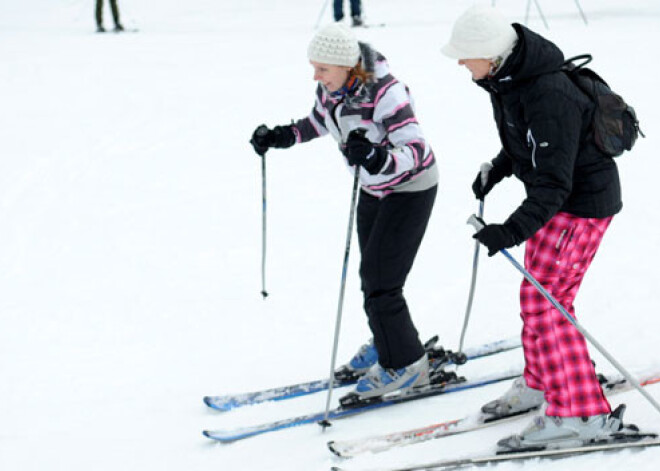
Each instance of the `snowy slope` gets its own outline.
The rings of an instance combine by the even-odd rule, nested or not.
[[[342,421],[323,434],[314,424],[221,447],[202,438],[201,430],[261,422],[325,407],[325,394],[218,415],[202,406],[202,395],[245,391],[326,376],[329,368],[351,182],[330,138],[268,154],[268,300],[260,299],[261,202],[259,162],[247,142],[256,124],[283,124],[309,113],[315,86],[305,52],[323,1],[119,0],[124,25],[141,29],[138,34],[94,35],[93,2],[80,0],[0,1],[0,449],[0,470],[324,470],[337,462],[325,448],[325,441],[385,432],[462,416],[507,388],[504,384],[406,405]],[[660,39],[660,5],[655,1],[581,0],[590,25],[583,25],[573,1],[540,2],[551,28],[547,31],[534,10],[528,25],[557,42],[567,55],[592,52],[596,69],[635,106],[648,137],[620,162],[625,207],[610,229],[576,304],[583,325],[631,370],[659,363],[657,298],[660,226],[654,188],[660,165],[656,153],[659,132],[656,50]],[[480,163],[494,156],[498,143],[486,94],[471,83],[467,72],[438,53],[455,18],[473,1],[425,0],[364,0],[367,20],[387,25],[358,32],[389,58],[394,74],[411,87],[423,129],[440,159],[441,186],[432,221],[406,290],[416,324],[424,339],[438,332],[446,347],[457,347],[468,289],[473,243],[465,220],[477,207],[469,188]],[[514,335],[520,330],[516,289],[521,278],[502,257],[483,258],[467,343],[471,345]],[[430,460],[487,449],[498,437],[524,426],[523,422],[352,461],[355,469]],[[657,469],[660,449],[641,452],[583,457],[563,463],[502,464],[498,469]],[[369,335],[361,305],[355,244],[347,287],[339,360],[348,358]],[[486,219],[501,222],[522,198],[522,186],[511,181],[498,188],[486,206]],[[617,398],[629,404],[628,420],[660,431],[660,417],[636,392]],[[463,374],[478,375],[521,363],[520,352],[466,365]],[[523,21],[527,1],[496,2],[515,21]],[[604,372],[613,370],[598,354],[594,356]],[[648,388],[659,399],[659,387]]]

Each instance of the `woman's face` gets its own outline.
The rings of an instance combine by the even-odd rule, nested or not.
[[[315,80],[321,83],[331,92],[337,91],[345,84],[348,79],[351,68],[350,67],[326,64],[313,61],[310,62],[314,69],[314,80]]]
[[[460,59],[457,64],[465,66],[471,73],[474,81],[479,80],[487,77],[491,70],[492,62],[488,59]]]

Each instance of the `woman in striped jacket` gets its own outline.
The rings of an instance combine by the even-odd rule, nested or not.
[[[329,134],[336,140],[344,160],[351,173],[358,172],[361,189],[357,210],[357,227],[361,256],[360,274],[365,308],[373,338],[348,363],[338,370],[338,375],[361,376],[356,387],[359,396],[365,398],[428,383],[428,361],[403,295],[403,287],[426,229],[436,195],[438,178],[434,155],[423,135],[416,118],[408,88],[391,75],[385,58],[367,44],[359,42],[348,28],[336,23],[326,27],[315,35],[308,49],[308,56],[318,83],[314,107],[308,116],[290,125],[268,128],[263,124],[255,130],[251,142],[258,154],[263,155],[270,147],[284,148]]]

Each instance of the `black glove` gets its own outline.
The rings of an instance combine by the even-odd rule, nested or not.
[[[475,179],[472,185],[472,190],[475,195],[477,199],[483,200],[490,191],[494,186],[496,182],[494,178],[489,178],[489,175],[494,167],[488,162],[483,164],[482,163],[480,170]]]
[[[275,126],[271,131],[267,126],[262,124],[255,130],[250,141],[256,153],[263,156],[269,148],[287,148],[292,146],[296,140],[295,135],[290,125],[286,126]]]
[[[373,175],[379,173],[385,163],[387,156],[387,152],[382,146],[376,146],[365,137],[366,130],[362,129],[354,129],[349,134],[343,152],[347,159],[349,164],[353,166],[355,165],[363,167],[369,173]]]
[[[481,166],[480,170],[472,185],[472,189],[477,199],[483,200],[496,184],[500,182],[506,175],[500,166],[494,166],[490,162],[484,162]]]
[[[516,239],[514,235],[505,225],[497,224],[488,224],[472,236],[488,248],[488,255],[493,256],[501,250],[516,245]]]

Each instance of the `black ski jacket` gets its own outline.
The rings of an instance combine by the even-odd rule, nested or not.
[[[514,50],[494,76],[476,82],[490,93],[493,110],[503,149],[493,161],[494,168],[490,175],[497,180],[513,174],[525,184],[526,198],[504,224],[513,234],[518,245],[528,239],[560,211],[587,218],[604,218],[618,213],[622,207],[619,177],[615,162],[596,148],[591,127],[594,105],[560,69],[564,61],[563,53],[556,45],[521,25],[513,24],[519,38]]]

